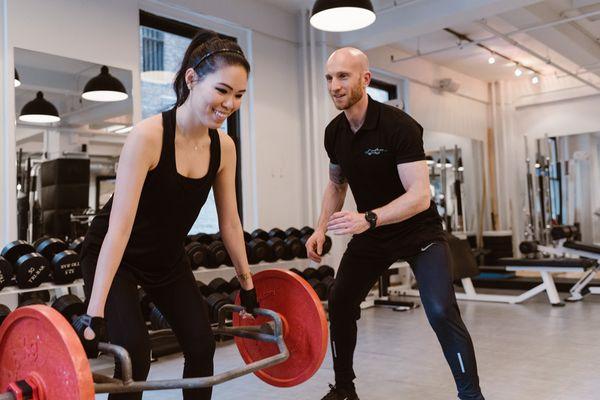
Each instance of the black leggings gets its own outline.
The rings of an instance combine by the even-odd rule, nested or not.
[[[213,358],[215,350],[215,342],[210,326],[206,304],[196,285],[192,271],[188,267],[183,275],[171,283],[159,287],[143,288],[169,323],[181,346],[185,360],[183,374],[183,378],[209,376],[213,374]],[[124,347],[131,356],[133,378],[136,382],[146,380],[150,367],[150,354],[151,350],[148,330],[141,311],[137,288],[138,284],[131,274],[120,266],[110,289],[105,309],[105,315],[110,343]],[[97,257],[89,254],[84,254],[81,261],[86,298],[89,299],[94,277]],[[188,400],[207,400],[211,398],[212,388],[183,390],[183,399]],[[117,394],[108,395],[110,400],[138,400],[142,398],[142,392],[137,393]],[[114,377],[120,379],[120,368],[117,362]]]
[[[447,242],[434,242],[415,256],[406,259],[412,268],[418,282],[421,299],[429,322],[437,336],[454,377],[461,400],[482,400],[473,345],[469,334],[461,318],[454,291],[450,265],[450,255]],[[353,243],[343,256],[329,300],[329,310],[332,347],[336,385],[343,387],[352,387],[355,376],[353,369],[353,354],[355,349],[357,336],[357,321],[360,317],[360,304],[381,275],[388,269],[392,262],[375,254],[360,243]]]

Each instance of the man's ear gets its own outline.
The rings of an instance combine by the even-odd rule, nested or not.
[[[365,71],[363,75],[363,79],[365,84],[365,87],[370,85],[370,80],[371,82],[372,75],[370,71]]]

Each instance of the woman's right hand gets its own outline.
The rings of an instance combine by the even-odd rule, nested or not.
[[[308,257],[313,261],[314,261],[320,264],[323,250],[323,246],[326,240],[325,232],[321,231],[322,230],[317,229],[309,238],[306,243],[306,248]]]
[[[76,318],[72,323],[72,325],[76,332],[83,346],[88,358],[97,358],[99,353],[98,346],[98,342],[108,342],[108,338],[105,319],[100,317],[93,317],[87,314],[83,314]]]

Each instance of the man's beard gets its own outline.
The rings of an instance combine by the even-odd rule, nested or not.
[[[355,104],[363,97],[364,93],[362,86],[359,84],[351,88],[348,98],[346,102],[342,104],[338,104],[334,102],[335,107],[339,110],[345,110],[351,108]]]

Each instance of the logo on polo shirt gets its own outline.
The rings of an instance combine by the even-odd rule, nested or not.
[[[365,150],[364,154],[365,154],[368,156],[380,155],[388,151],[387,149],[379,148],[375,148],[373,149],[369,149]]]

